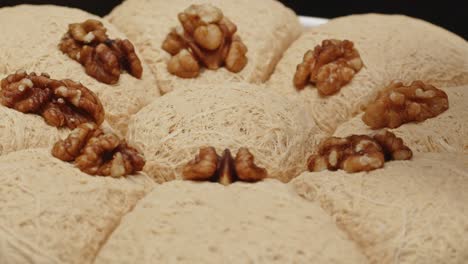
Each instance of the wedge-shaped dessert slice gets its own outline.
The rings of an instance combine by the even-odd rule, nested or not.
[[[244,81],[259,83],[267,80],[284,51],[299,35],[302,29],[296,15],[276,0],[259,0],[255,1],[245,0],[236,1],[222,0],[210,0],[203,3],[186,0],[167,1],[163,0],[148,1],[128,0],[118,7],[108,16],[109,20],[125,32],[141,51],[144,58],[155,74],[161,91],[165,93],[177,88],[191,85],[193,83],[206,83],[211,84],[232,81]],[[241,40],[247,50],[247,63],[240,72],[234,67],[223,67],[216,70],[210,70],[204,67],[198,75],[185,74],[186,79],[171,74],[168,70],[168,64],[172,56],[162,48],[169,33],[177,33],[176,27],[181,28],[181,17],[183,13],[198,17],[197,21],[210,26],[205,30],[199,30],[201,35],[217,36],[221,34],[230,36],[233,28],[237,29],[234,40]],[[219,48],[218,41],[200,47],[201,54],[212,53],[213,48]],[[191,8],[192,5],[202,5],[209,5],[208,11],[197,12],[200,8]],[[227,18],[229,22],[221,22],[222,25],[228,25],[226,32],[222,29],[217,29],[221,18]],[[185,43],[192,42],[190,28]],[[218,14],[212,14],[212,10],[218,10],[222,16]],[[187,56],[186,47],[181,55]],[[185,69],[193,68],[193,60],[190,66]],[[179,49],[171,51],[178,53]],[[207,30],[214,28],[214,31]]]
[[[36,6],[23,5],[0,9],[0,27],[3,34],[3,38],[0,44],[0,78],[20,70],[24,70],[28,72],[45,72],[57,79],[71,79],[84,85],[97,94],[104,106],[106,113],[106,120],[115,128],[125,133],[129,117],[160,94],[154,78],[144,62],[140,65],[142,69],[142,75],[132,67],[122,70],[126,64],[133,64],[138,53],[132,52],[128,42],[116,41],[127,38],[111,24],[97,17],[77,9],[47,5],[43,6]],[[113,75],[111,79],[100,79],[108,75]],[[112,86],[101,81],[111,81]],[[99,45],[99,40],[107,43]],[[83,40],[75,43],[76,38]]]
[[[143,174],[118,179],[106,177],[95,177],[82,173],[72,165],[50,156],[50,149],[33,149],[16,152],[0,157],[0,194],[0,263],[91,263],[101,245],[118,224],[122,216],[133,208],[137,201],[145,195],[153,186],[153,181]]]
[[[140,148],[146,159],[145,171],[157,181],[162,182],[174,179],[182,179],[182,172],[185,165],[196,157],[201,147],[213,147],[220,156],[225,149],[229,149],[236,154],[240,148],[248,148],[252,155],[257,166],[264,168],[268,171],[269,177],[287,181],[305,170],[306,160],[310,150],[310,146],[317,142],[308,142],[310,133],[316,134],[315,139],[320,140],[323,135],[315,125],[313,120],[308,120],[304,114],[304,110],[278,94],[261,86],[243,83],[231,83],[220,85],[196,85],[175,91],[160,98],[151,104],[144,108],[131,119],[127,136],[129,143]]]
[[[120,225],[110,237],[98,255],[95,263],[125,263],[129,262],[148,263],[166,263],[170,262],[189,263],[368,263],[365,258],[354,243],[348,239],[333,223],[332,219],[316,204],[306,202],[293,192],[285,185],[273,179],[253,185],[238,183],[225,187],[221,185],[209,183],[195,183],[175,181],[158,186],[150,194],[140,201],[132,212],[124,217]]]
[[[443,90],[448,94],[449,108],[445,112],[436,117],[420,122],[405,124],[397,128],[390,130],[403,140],[413,151],[418,152],[468,152],[468,86],[461,86],[457,87],[451,87]],[[353,134],[363,134],[376,133],[380,130],[371,130],[363,121],[363,113],[338,127],[334,135],[339,137],[346,136]]]
[[[391,82],[397,80],[407,83],[420,80],[427,84],[434,85],[440,88],[468,84],[468,45],[465,40],[445,30],[423,21],[403,16],[392,15],[365,14],[367,15],[355,15],[334,19],[323,25],[304,33],[285,53],[268,83],[268,87],[286,95],[290,95],[304,100],[310,114],[324,131],[331,133],[342,123],[360,112],[360,107],[364,105]]]
[[[362,248],[371,263],[463,263],[467,261],[466,251],[468,243],[466,239],[468,222],[468,194],[466,190],[468,186],[468,156],[464,154],[424,154],[416,153],[411,161],[393,161],[386,164],[385,168],[366,173],[349,174],[343,171],[331,172],[305,173],[290,183],[302,197],[320,203],[322,208],[329,213],[343,231]]]

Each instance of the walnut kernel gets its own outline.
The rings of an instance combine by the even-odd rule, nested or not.
[[[308,82],[315,84],[320,94],[326,96],[334,94],[351,81],[355,75],[362,69],[363,65],[359,52],[355,48],[353,42],[346,40],[342,41],[338,40],[324,40],[321,45],[316,46],[314,50],[310,50],[306,52],[303,58],[303,62],[297,66],[296,72],[293,81],[294,85],[299,90],[304,89]]]
[[[200,71],[200,65],[212,70],[216,70],[223,66],[232,72],[237,73],[243,70],[248,61],[246,54],[248,50],[246,46],[236,34],[237,28],[235,24],[223,15],[220,9],[208,4],[203,5],[192,5],[183,12],[178,14],[178,18],[182,26],[173,29],[167,36],[162,45],[162,49],[166,51],[174,57],[168,62],[168,71],[172,74],[182,78],[192,78],[197,77]],[[190,63],[182,63],[182,57],[186,60],[190,60]]]
[[[168,71],[172,74],[176,75],[182,78],[193,78],[198,76],[200,71],[200,66],[198,62],[191,53],[189,53],[185,48],[176,55],[172,57],[168,63]]]
[[[267,177],[267,173],[266,169],[257,166],[254,161],[254,157],[247,148],[244,147],[239,149],[236,157],[234,162],[235,166],[235,170],[240,180],[248,182],[253,182],[260,181]]]
[[[91,19],[81,23],[69,24],[69,29],[62,39],[59,45],[59,49],[70,57],[83,65],[87,74],[101,82],[108,84],[113,84],[117,83],[123,70],[129,72],[132,76],[141,79],[143,70],[140,60],[136,54],[134,46],[129,40],[109,39],[106,33],[107,30],[101,22],[96,20]]]
[[[9,75],[1,81],[0,103],[7,107],[12,108],[24,113],[33,113],[41,115],[47,124],[57,127],[63,127],[74,128],[83,123],[89,122],[93,122],[99,125],[104,121],[104,109],[98,97],[91,91],[79,83],[69,80],[62,80],[60,81],[52,79],[46,74],[37,75],[34,73],[18,72],[15,74]]]
[[[377,129],[386,127],[391,128],[396,128],[406,123],[413,122],[420,122],[435,117],[444,112],[449,108],[448,97],[445,92],[431,85],[424,84],[422,81],[414,81],[411,85],[405,86],[400,82],[393,83],[384,90],[380,92],[376,100],[368,106],[362,118],[364,122],[373,129]]]
[[[125,141],[120,139],[116,134],[111,133],[107,133],[93,124],[85,123],[77,127],[66,139],[56,142],[52,150],[52,155],[57,158],[64,161],[74,161],[76,167],[87,174],[116,177],[120,177],[132,174],[142,170],[145,164],[143,156],[134,148],[128,145]]]
[[[354,135],[344,138],[331,137],[323,141],[319,147],[318,154],[309,156],[308,165],[308,170],[315,172],[325,170],[329,170],[334,171],[340,169],[350,173],[375,170],[383,167],[385,161],[394,160],[406,160],[411,159],[412,153],[410,149],[404,145],[402,139],[397,137],[392,133],[388,131],[383,131],[374,136],[360,135]]]
[[[384,152],[385,156],[387,160],[408,160],[412,158],[412,152],[410,148],[406,146],[401,138],[396,137],[396,135],[392,133],[387,130],[382,130],[373,136],[373,137],[381,146]]]
[[[191,161],[184,167],[183,172],[184,178],[187,180],[205,180],[213,176],[217,170],[218,162],[218,155],[213,147],[203,147],[205,148],[200,148],[199,153],[195,158],[195,159]]]
[[[262,180],[267,177],[267,171],[263,168],[258,167],[254,162],[254,157],[247,148],[240,148],[234,160],[229,149],[224,151],[222,156],[218,156],[215,149],[212,147],[204,147],[200,149],[199,154],[183,168],[183,176],[185,180],[218,182],[224,185],[228,185],[236,181],[254,182]]]

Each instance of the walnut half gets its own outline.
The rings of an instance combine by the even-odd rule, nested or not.
[[[56,142],[52,150],[52,155],[57,158],[64,161],[74,161],[76,167],[87,174],[116,177],[120,177],[133,174],[142,170],[145,164],[145,160],[138,150],[128,145],[125,141],[120,139],[116,134],[110,133],[105,133],[102,129],[98,129],[94,124],[85,123],[76,128],[66,139]]]
[[[427,85],[421,81],[414,81],[411,85],[407,86],[400,82],[395,82],[379,93],[378,98],[368,106],[362,118],[365,124],[373,129],[377,129],[386,127],[391,128],[396,128],[406,123],[413,122],[420,122],[435,117],[444,112],[449,108],[448,96],[445,92],[431,85]]]
[[[317,45],[314,50],[310,50],[306,52],[303,58],[303,62],[297,66],[296,72],[293,81],[296,89],[301,90],[306,86],[309,81],[316,85],[320,95],[325,96],[331,95],[337,93],[341,88],[349,83],[358,72],[362,69],[363,65],[359,52],[354,47],[354,43],[348,40],[341,40],[324,40],[321,45]]]
[[[106,35],[107,30],[101,22],[93,19],[89,19],[82,23],[69,24],[69,29],[62,39],[59,45],[59,49],[70,57],[83,65],[87,74],[101,82],[108,84],[114,84],[118,82],[122,70],[125,70],[138,79],[142,77],[143,70],[141,62],[136,53],[133,44],[127,39],[123,40],[119,39],[112,40]]]
[[[332,137],[327,139],[320,144],[318,153],[309,157],[308,164],[308,170],[315,172],[325,170],[329,170],[334,171],[340,169],[350,173],[375,170],[383,167],[385,161],[394,160],[407,160],[412,158],[412,151],[403,143],[402,139],[397,137],[391,132],[385,130],[371,137],[366,135],[354,135],[344,138]]]
[[[74,128],[83,123],[92,122],[100,125],[104,120],[104,109],[98,97],[91,91],[79,83],[69,80],[57,80],[51,79],[49,75],[44,73],[39,75],[33,72],[28,74],[22,70],[5,78],[1,82],[0,103],[7,107],[17,110],[24,113],[33,113],[41,115],[47,124],[57,127],[63,127]]]
[[[237,28],[235,24],[225,17],[220,9],[209,4],[192,5],[183,12],[178,14],[178,18],[182,26],[173,29],[167,36],[162,45],[162,49],[166,51],[173,56],[168,63],[168,71],[172,74],[182,78],[193,78],[198,76],[201,69],[201,65],[211,70],[215,70],[224,66],[230,71],[236,73],[241,72],[248,62],[246,54],[248,50],[246,46],[242,41],[239,36],[235,35]]]
[[[267,173],[266,169],[257,166],[254,161],[254,157],[247,148],[240,148],[235,158],[233,158],[229,149],[224,150],[222,157],[218,155],[213,147],[204,147],[199,149],[199,154],[183,168],[183,176],[185,180],[200,181],[207,181],[218,182],[224,185],[228,185],[236,181],[253,182],[261,181],[267,177]]]

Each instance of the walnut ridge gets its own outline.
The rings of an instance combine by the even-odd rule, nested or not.
[[[52,150],[52,155],[61,160],[70,162],[74,161],[75,166],[85,173],[92,175],[96,175],[116,177],[120,177],[133,174],[142,170],[145,164],[145,160],[138,150],[128,145],[125,141],[120,139],[116,134],[105,131],[99,128],[94,124],[88,123],[84,123],[71,132],[69,136],[64,140],[57,141]]]
[[[298,65],[293,80],[296,89],[300,90],[304,89],[308,82],[315,84],[320,95],[327,96],[337,93],[343,87],[349,83],[358,72],[362,69],[363,65],[359,52],[354,48],[354,43],[348,40],[324,40],[321,45],[317,45],[314,49],[306,52],[303,58],[303,62]]]
[[[17,73],[9,75],[1,81],[0,103],[7,107],[11,108],[24,113],[34,113],[42,116],[47,124],[57,127],[67,127],[72,129],[83,123],[92,122],[100,125],[104,120],[104,109],[98,97],[91,91],[79,83],[69,80],[57,80],[51,79],[49,75],[44,73],[39,75],[33,72],[29,74],[23,71],[18,71]]]
[[[62,39],[59,45],[59,49],[70,57],[83,65],[87,74],[99,81],[108,84],[113,84],[117,83],[123,70],[128,72],[133,76],[139,79],[142,77],[143,69],[140,60],[136,54],[134,46],[129,40],[111,39],[106,34],[107,30],[100,21],[89,19],[82,23],[74,23],[69,25],[69,29]]]
[[[400,82],[394,82],[385,89],[380,92],[376,100],[368,106],[362,118],[365,124],[373,129],[377,129],[386,127],[391,128],[396,128],[406,123],[413,122],[420,122],[435,117],[444,112],[449,108],[448,96],[445,92],[431,85],[426,84],[421,81],[414,81],[408,87]]]
[[[234,160],[229,149],[224,150],[223,155],[219,156],[213,147],[202,147],[194,159],[184,166],[183,171],[183,176],[185,180],[200,181],[207,181],[218,182],[224,185],[228,185],[236,181],[253,182],[260,181],[267,177],[267,173],[266,169],[257,166],[254,161],[254,157],[247,148],[240,148]]]
[[[384,130],[373,136],[363,135],[352,135],[345,138],[331,137],[323,141],[319,147],[318,154],[311,155],[308,160],[308,170],[315,172],[325,170],[329,170],[334,171],[340,169],[350,173],[375,170],[383,167],[385,161],[396,160],[408,160],[412,158],[412,151],[404,144],[402,139],[397,137],[391,132]]]
[[[162,45],[162,49],[168,52],[172,57],[168,63],[168,71],[172,74],[182,78],[194,78],[198,76],[202,66],[212,70],[216,70],[223,66],[232,72],[237,73],[241,71],[246,65],[248,61],[246,54],[248,50],[238,35],[234,35],[237,31],[236,25],[223,15],[222,11],[216,7],[208,4],[201,5],[192,5],[183,12],[178,14],[178,18],[182,26],[173,29],[167,36]]]

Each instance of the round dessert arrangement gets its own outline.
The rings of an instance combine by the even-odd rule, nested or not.
[[[295,13],[275,0],[240,1],[212,0],[202,2],[186,0],[160,1],[126,0],[103,19],[71,7],[22,5],[0,9],[0,81],[0,263],[468,263],[468,41],[425,21],[399,15],[364,14],[335,18],[320,26],[303,29]]]

